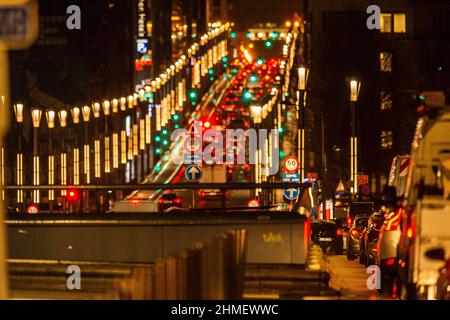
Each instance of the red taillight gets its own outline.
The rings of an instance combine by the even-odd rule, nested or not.
[[[396,212],[392,212],[388,217],[386,221],[386,225],[385,228],[386,231],[395,231],[399,227],[403,211],[403,208],[398,208]]]
[[[138,205],[140,201],[138,200],[140,199],[132,199],[131,202],[132,205]]]
[[[179,198],[175,198],[174,201],[174,203],[179,204],[181,204],[181,199]]]
[[[164,199],[159,199],[158,203],[159,202],[161,204],[165,203],[164,202]]]
[[[389,266],[394,264],[395,260],[394,258],[390,258],[386,260],[385,265]]]
[[[342,229],[338,229],[337,231],[336,229],[336,234],[338,235],[342,235],[343,234],[343,230]]]
[[[407,236],[410,240],[411,239],[415,237],[415,233],[413,227],[411,226],[412,227],[408,227],[407,232]]]
[[[351,217],[350,216],[347,220],[347,224],[350,228],[352,221]]]
[[[360,236],[360,232],[359,231],[355,229],[351,229],[350,233],[353,237],[357,237]]]
[[[200,196],[204,196],[205,194],[205,192],[203,191],[201,191],[199,192]]]

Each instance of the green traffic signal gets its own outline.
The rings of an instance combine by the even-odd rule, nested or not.
[[[247,31],[246,36],[249,40],[251,38],[251,34],[252,33],[248,32]]]
[[[156,142],[160,142],[161,139],[159,135],[157,135],[156,137],[155,135],[155,140]]]
[[[271,48],[272,46],[272,42],[270,40],[266,40],[264,44],[266,48]]]
[[[162,131],[162,135],[165,135],[163,136],[168,135],[168,131],[169,130],[165,129],[163,130]]]
[[[197,99],[198,97],[198,93],[196,89],[191,89],[189,92],[188,96],[191,101],[193,101]]]
[[[257,76],[253,74],[249,77],[250,82],[256,82],[257,80]]]
[[[236,37],[236,32],[231,32],[230,37],[233,39],[237,38]]]
[[[176,121],[180,120],[179,119],[179,116],[176,112],[173,116],[173,120]]]

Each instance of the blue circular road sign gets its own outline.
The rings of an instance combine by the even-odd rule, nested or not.
[[[186,168],[185,173],[185,178],[190,182],[195,182],[201,179],[203,171],[202,170],[198,165],[190,165]]]
[[[284,189],[283,194],[286,199],[291,201],[296,199],[298,197],[299,193],[299,188],[286,188],[288,189]]]

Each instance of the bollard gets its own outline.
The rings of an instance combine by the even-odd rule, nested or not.
[[[188,300],[198,300],[202,298],[202,277],[203,271],[201,268],[201,249],[194,247],[190,251],[190,255],[187,262],[187,280],[186,284],[187,288],[187,292],[186,292]]]
[[[187,250],[182,250],[179,254],[177,258],[177,269],[176,271],[178,275],[177,288],[177,298],[181,300],[183,300],[187,299],[187,284],[188,278],[190,275],[188,272],[188,261],[190,257],[190,252]]]
[[[170,256],[166,259],[166,276],[165,280],[166,284],[166,299],[171,300],[175,300],[179,299],[179,294],[177,286],[177,282],[179,281],[177,270],[178,259],[176,257]]]
[[[163,300],[167,298],[166,289],[166,267],[165,260],[160,258],[156,259],[154,268],[155,272],[154,290],[155,294],[154,295],[156,300]]]

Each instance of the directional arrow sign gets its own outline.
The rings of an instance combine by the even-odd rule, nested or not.
[[[188,181],[193,182],[199,181],[203,173],[202,170],[199,166],[195,165],[190,165],[186,168],[185,173],[185,177]]]
[[[299,193],[299,189],[297,188],[286,188],[288,189],[284,189],[283,193],[285,198],[290,201],[294,200],[298,197]]]

